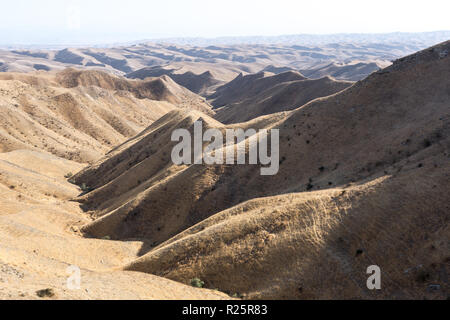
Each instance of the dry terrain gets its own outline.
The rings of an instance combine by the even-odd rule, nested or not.
[[[446,40],[450,37],[450,32],[402,33],[364,35],[360,34],[338,35],[299,35],[272,37],[251,37],[206,39],[196,38],[151,40],[100,48],[77,47],[73,48],[49,48],[35,46],[8,48],[0,48],[0,72],[28,72],[37,70],[48,71],[53,70],[60,71],[68,67],[72,67],[106,71],[117,74],[141,78],[149,74],[153,76],[174,75],[175,81],[193,91],[198,93],[206,90],[205,84],[214,85],[218,82],[229,82],[241,73],[256,73],[271,66],[280,69],[300,71],[310,78],[319,78],[328,75],[340,80],[361,80],[371,73],[390,64],[392,60],[417,51]]]
[[[72,49],[49,53],[47,59],[61,64],[78,62],[79,69],[0,74],[0,208],[0,298],[38,298],[37,290],[49,289],[51,299],[223,299],[231,296],[247,299],[448,299],[450,260],[450,55],[449,41],[388,63],[378,51],[395,52],[392,47],[360,45],[374,56],[361,64],[342,59],[350,45],[294,48],[290,45],[227,45],[192,48],[185,45],[157,45],[151,43],[111,49]],[[202,121],[204,129],[215,128],[224,131],[229,128],[280,129],[280,170],[275,176],[260,176],[260,165],[175,165],[171,159],[173,130],[182,128],[192,132],[195,121]],[[82,289],[73,291],[66,289],[66,268],[74,264],[82,269]],[[366,268],[374,264],[382,269],[382,290],[368,291]],[[87,62],[104,63],[108,73],[83,67]],[[188,286],[195,277],[205,282],[205,290]],[[158,60],[151,69],[145,59],[165,60],[172,54],[168,66]],[[291,52],[294,63],[279,63]],[[331,56],[318,63],[316,53]],[[373,70],[364,68],[370,63],[381,63]],[[223,153],[236,145],[222,146]]]
[[[102,239],[86,239],[81,236],[79,228],[92,220],[71,199],[80,194],[80,188],[67,182],[65,176],[67,172],[80,170],[83,166],[77,163],[44,153],[25,150],[20,150],[0,154],[0,245],[0,299],[40,299],[36,292],[47,290],[49,299],[222,299],[228,296],[217,292],[192,288],[163,278],[141,273],[119,270],[123,265],[137,258],[142,245],[140,241],[119,242]],[[81,269],[81,290],[69,290],[66,283],[70,274],[66,269],[73,264]]]
[[[332,95],[349,87],[354,83],[347,81],[338,81],[328,76],[315,80],[306,78],[298,72],[288,71],[276,75],[265,72],[243,76],[242,74],[232,81],[223,86],[217,88],[214,94],[209,97],[213,105],[219,108],[214,118],[224,123],[237,123],[250,120],[265,115],[279,112],[292,110],[307,103],[317,98]]]

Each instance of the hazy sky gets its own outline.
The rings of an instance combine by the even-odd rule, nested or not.
[[[0,36],[0,44],[18,44],[99,43],[167,37],[205,37],[295,34],[356,33],[412,32],[446,30],[450,30],[450,0],[377,0],[373,1],[359,0],[311,0],[307,1],[291,0],[229,0],[225,1],[211,0],[29,0],[8,0],[1,3]]]

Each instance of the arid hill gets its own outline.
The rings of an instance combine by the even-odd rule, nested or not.
[[[214,114],[211,109],[211,106],[201,97],[174,82],[171,78],[166,75],[162,75],[159,77],[148,78],[144,81],[130,80],[103,72],[97,71],[83,71],[68,69],[57,74],[57,81],[62,85],[69,88],[80,86],[97,86],[108,90],[119,91],[126,91],[132,93],[136,98],[141,99],[146,98],[152,100],[169,102],[180,108],[184,108],[201,111],[207,114]]]
[[[278,67],[273,65],[269,65],[259,72],[267,72],[271,73],[276,74],[282,73],[290,71],[295,71],[295,70],[289,67]]]
[[[277,85],[283,82],[302,80],[307,80],[304,76],[298,72],[294,71],[288,71],[280,74],[274,74],[267,72],[260,72],[255,74],[243,75],[242,73],[234,79],[224,85],[217,88],[214,94],[213,94],[207,98],[211,100],[212,105],[217,108],[241,101],[249,97],[253,97],[259,94],[263,91],[269,88]]]
[[[364,62],[355,62],[357,63],[345,64],[339,64],[333,63],[323,66],[307,70],[301,70],[302,73],[309,78],[318,79],[326,76],[330,76],[334,78],[344,80],[355,81],[363,79],[368,75],[379,70],[384,66],[388,66],[385,62],[384,64],[373,62],[366,63]]]
[[[0,240],[0,299],[87,299],[226,299],[227,295],[214,291],[197,289],[159,277],[137,272],[120,271],[119,268],[124,264],[137,258],[141,246],[141,242],[116,242],[106,239],[87,239],[80,236],[79,227],[91,221],[90,217],[81,211],[77,204],[68,200],[80,194],[79,188],[67,182],[66,173],[79,171],[83,165],[42,152],[26,150],[19,150],[0,154]],[[80,268],[81,282],[81,290],[70,290],[66,282],[73,271],[67,272],[69,266],[76,266]]]
[[[143,80],[149,77],[159,77],[163,75],[167,75],[177,83],[195,93],[205,96],[212,90],[221,84],[224,84],[224,81],[221,81],[214,78],[210,71],[206,71],[201,74],[196,74],[190,71],[182,73],[178,73],[178,70],[172,69],[166,69],[158,66],[156,67],[149,67],[138,70],[127,75],[128,78],[135,79],[139,79]]]
[[[79,86],[72,88],[66,88],[58,83],[53,77],[44,75],[0,74],[0,102],[1,106],[0,135],[0,151],[5,152],[21,149],[29,149],[37,151],[44,150],[60,157],[81,162],[93,161],[109,150],[113,146],[136,134],[149,124],[175,107],[169,103],[136,98],[132,93],[125,91],[112,91],[95,86]]]
[[[312,80],[304,78],[300,80],[291,80],[290,74],[298,75],[294,72],[290,71],[286,73],[258,78],[254,81],[250,81],[245,84],[239,81],[233,86],[228,87],[221,91],[219,97],[214,101],[234,101],[217,110],[214,118],[224,123],[237,123],[247,121],[261,116],[279,112],[292,110],[301,106],[314,99],[331,95],[350,87],[354,83],[345,81],[338,81],[329,77],[325,77],[317,80]],[[236,98],[242,99],[235,102]]]
[[[450,238],[448,196],[450,190],[449,167],[450,41],[402,59],[338,94],[313,100],[293,111],[264,116],[245,123],[225,126],[211,118],[196,111],[176,110],[157,121],[139,135],[116,148],[99,161],[77,174],[73,179],[78,184],[87,183],[93,190],[76,199],[96,219],[81,229],[86,236],[126,241],[141,241],[140,258],[124,266],[126,270],[140,271],[187,283],[195,276],[204,280],[208,287],[250,298],[339,298],[343,299],[366,298],[374,299],[387,298],[448,298],[449,242],[444,240]],[[192,130],[193,121],[202,120],[203,126],[224,129],[228,127],[280,129],[280,170],[276,176],[261,176],[259,165],[176,166],[170,161],[171,133],[176,127]],[[366,268],[376,264],[382,269],[383,291],[368,291]]]
[[[154,121],[175,108],[199,109],[207,113],[212,113],[211,108],[201,97],[178,85],[166,76],[145,81],[129,80],[98,71],[80,71],[69,69],[54,75],[44,73],[24,74],[4,73],[0,75],[0,111],[1,115],[0,126],[0,151],[5,152],[21,149],[44,150],[60,157],[79,162],[90,162],[96,160],[114,146],[137,134]]]
[[[450,243],[449,213],[450,175],[450,41],[405,57],[353,84],[324,77],[311,81],[295,70],[319,70],[334,61],[343,69],[357,61],[383,61],[415,46],[386,44],[246,45],[198,47],[148,44],[117,48],[1,51],[0,70],[43,70],[26,74],[0,73],[0,299],[226,299],[230,296],[251,299],[449,299]],[[261,165],[175,165],[171,159],[173,130],[183,128],[192,133],[198,120],[205,129],[280,129],[279,173],[270,177],[260,175]],[[205,99],[176,83],[169,75],[132,80],[117,76],[152,65],[200,75],[208,71],[219,81],[230,81],[213,94],[214,111]],[[375,264],[381,268],[382,291],[367,290],[367,267]],[[66,284],[69,266],[80,267],[82,290],[70,290]],[[204,280],[206,290],[189,287],[193,278]],[[230,108],[250,98],[258,103],[245,108]],[[232,120],[217,121],[225,109],[233,110]],[[64,69],[69,64],[90,70]],[[259,132],[242,143],[260,137]],[[231,144],[220,151],[235,150]]]
[[[102,48],[54,48],[50,50],[44,47],[40,49],[36,47],[9,49],[0,49],[0,72],[29,72],[39,70],[61,71],[68,67],[105,71],[118,75],[126,75],[145,68],[152,67],[177,70],[176,74],[188,74],[173,80],[197,93],[201,92],[205,79],[198,79],[198,74],[209,79],[208,71],[218,80],[228,82],[240,74],[256,73],[268,67],[267,71],[271,72],[270,65],[287,70],[302,70],[305,75],[312,78],[320,78],[328,75],[340,80],[361,80],[375,70],[376,66],[386,67],[393,60],[447,39],[449,32],[435,32],[433,33],[370,35],[325,35],[321,36],[301,35],[259,38],[205,39],[174,39],[155,41],[143,41],[121,46],[109,46]],[[186,85],[186,81],[194,81],[195,85]],[[330,64],[337,64],[337,67],[327,68]],[[323,70],[334,73],[323,74]]]
[[[159,277],[137,272],[120,271],[121,266],[138,258],[143,242],[135,241],[126,243],[100,239],[84,239],[78,229],[92,221],[91,217],[81,210],[79,204],[70,200],[89,190],[87,186],[77,186],[69,182],[72,174],[82,170],[88,162],[95,162],[113,147],[118,145],[137,134],[162,116],[174,110],[193,110],[200,106],[210,109],[203,99],[173,82],[170,78],[152,79],[148,81],[128,80],[97,71],[66,70],[56,75],[42,72],[29,74],[9,73],[0,74],[0,240],[0,299],[226,299],[228,295],[215,291],[197,289]],[[80,267],[82,290],[70,290],[65,283],[71,274],[66,270],[70,266]]]

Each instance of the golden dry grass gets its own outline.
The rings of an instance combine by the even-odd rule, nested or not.
[[[171,163],[169,133],[175,128],[190,128],[194,120],[202,118],[207,126],[223,127],[205,116],[174,114],[173,118],[181,117],[179,121],[161,123],[93,167],[86,169],[76,177],[77,181],[101,176],[103,180],[95,185],[96,190],[78,199],[98,219],[81,229],[87,234],[98,237],[108,235],[117,240],[142,239],[145,243],[140,252],[144,256],[126,268],[149,272],[185,282],[195,274],[200,274],[208,285],[230,292],[236,291],[253,298],[445,298],[448,288],[442,274],[448,266],[448,245],[443,239],[448,236],[448,171],[449,137],[448,107],[450,99],[448,88],[450,69],[449,58],[441,58],[438,53],[448,47],[447,43],[428,51],[422,52],[378,73],[342,92],[329,97],[317,99],[289,113],[280,122],[278,114],[251,121],[256,124],[273,119],[266,127],[280,128],[280,172],[274,177],[260,177],[258,166],[200,166],[174,167]],[[365,268],[371,264],[380,264],[385,273],[386,289],[378,294],[370,293],[365,286]],[[231,217],[228,210],[240,210],[243,202],[262,197],[275,197],[251,201],[257,209]],[[420,276],[402,273],[420,264],[430,278],[421,284]],[[440,292],[429,292],[426,286],[433,281],[442,283]],[[266,244],[266,237],[280,240],[272,247]],[[354,258],[360,247],[366,254],[364,259]],[[104,200],[113,193],[114,200]],[[159,152],[146,154],[152,148]],[[194,226],[195,232],[184,231]],[[111,175],[112,168],[120,171]],[[269,202],[281,202],[276,206]]]
[[[450,142],[450,63],[448,42],[406,58],[339,93],[314,100],[294,110],[263,116],[244,123],[225,125],[195,108],[183,108],[187,96],[177,95],[183,101],[135,136],[118,135],[114,148],[107,153],[97,120],[85,121],[98,112],[95,106],[89,114],[78,108],[78,92],[90,86],[107,94],[125,91],[128,99],[138,99],[135,94],[156,94],[151,82],[132,82],[95,73],[82,75],[68,71],[76,79],[76,85],[58,86],[53,77],[4,80],[7,90],[24,95],[32,89],[28,104],[20,102],[18,112],[12,112],[14,97],[9,98],[2,109],[15,131],[6,124],[0,127],[9,132],[2,145],[3,151],[22,149],[18,141],[19,124],[32,116],[33,123],[46,120],[48,112],[40,118],[36,115],[48,105],[32,100],[42,89],[57,101],[58,115],[88,141],[83,146],[93,153],[88,167],[59,157],[69,158],[62,147],[46,153],[36,153],[25,139],[22,146],[32,150],[0,154],[0,187],[3,212],[0,216],[1,265],[0,297],[33,297],[36,290],[52,287],[59,298],[224,298],[226,294],[194,289],[160,277],[188,284],[192,278],[200,278],[210,288],[252,299],[446,299],[448,295],[449,246]],[[280,130],[280,172],[274,176],[261,176],[259,165],[203,165],[175,166],[169,157],[174,143],[170,141],[172,131],[180,127],[193,131],[193,123],[201,118],[205,128],[275,128]],[[87,291],[74,293],[62,290],[63,273],[68,264],[78,264],[86,275]],[[382,269],[382,291],[368,291],[366,268],[374,263]],[[85,184],[93,189],[84,194],[62,177],[69,170],[76,174],[72,178],[78,185]],[[47,126],[36,137],[56,141]],[[179,87],[163,78],[169,93]],[[431,284],[439,284],[439,290],[429,290]],[[105,97],[99,94],[94,103]],[[78,144],[69,148],[78,150]]]

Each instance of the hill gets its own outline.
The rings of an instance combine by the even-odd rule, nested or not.
[[[0,152],[6,152],[21,149],[44,150],[60,157],[79,162],[93,162],[114,146],[137,134],[154,121],[175,108],[199,109],[210,113],[211,107],[200,97],[173,82],[170,78],[165,77],[144,81],[128,80],[98,71],[80,71],[69,69],[55,75],[44,73],[28,74],[0,73],[0,103],[1,107],[0,134]]]
[[[241,294],[249,298],[292,298],[321,299],[326,298],[415,299],[448,297],[448,280],[446,276],[449,260],[448,227],[449,161],[449,117],[450,41],[401,59],[338,94],[314,100],[292,111],[261,117],[246,123],[225,126],[199,112],[176,110],[74,177],[76,183],[88,183],[94,190],[76,199],[96,220],[81,228],[85,235],[99,238],[107,236],[115,240],[129,241],[138,239],[145,244],[139,252],[140,258],[126,265],[124,269],[150,273],[187,283],[194,275],[204,280],[208,287]],[[170,135],[174,128],[192,129],[193,121],[202,119],[203,126],[224,129],[228,127],[280,129],[280,170],[276,176],[261,176],[258,165],[202,165],[174,166],[170,159]],[[369,291],[366,286],[366,267],[376,264],[383,272],[383,291]]]
[[[357,63],[345,64],[339,64],[333,63],[320,67],[302,71],[307,77],[317,79],[326,76],[330,76],[339,79],[344,80],[355,81],[363,79],[368,75],[372,73],[380,70],[383,66],[387,65],[374,62],[367,63],[361,62],[355,62]]]
[[[149,67],[138,70],[127,75],[128,78],[135,79],[141,79],[143,80],[149,77],[159,77],[163,75],[167,75],[177,83],[195,93],[202,95],[208,95],[209,91],[223,83],[223,81],[216,80],[210,71],[206,71],[201,74],[196,74],[190,71],[182,73],[177,73],[177,70],[173,69],[167,69],[157,66],[155,67]]]
[[[300,70],[307,76],[313,78],[331,76],[339,80],[361,80],[374,71],[375,65],[385,67],[396,59],[448,39],[449,32],[401,33],[372,35],[362,34],[324,35],[297,35],[274,37],[203,39],[161,39],[157,41],[139,41],[135,43],[91,48],[87,47],[67,48],[36,46],[0,49],[0,72],[29,72],[41,70],[61,71],[68,67],[105,71],[118,75],[126,75],[142,69],[155,67],[170,70],[176,70],[175,74],[189,73],[174,80],[184,86],[191,81],[197,84],[187,86],[193,92],[202,93],[203,82],[208,80],[209,76],[204,72],[210,72],[217,81],[228,82],[240,74],[256,73],[262,70],[271,72],[271,65],[287,70]],[[320,70],[333,63],[344,69],[343,77],[339,77],[338,67],[332,67],[329,71],[334,73],[320,74]],[[318,72],[315,76],[307,74],[309,70]],[[354,67],[359,63],[367,66]],[[357,68],[351,72],[347,69]],[[205,95],[212,92],[205,91]]]
[[[294,71],[288,71],[280,74],[274,74],[266,72],[261,72],[254,74],[243,75],[242,73],[230,82],[217,88],[214,94],[213,94],[207,98],[211,100],[211,104],[216,108],[220,107],[243,100],[248,97],[254,96],[265,90],[269,87],[274,86],[282,82],[285,82],[299,80],[304,80],[307,78],[298,72]]]
[[[228,297],[216,291],[196,289],[167,279],[142,273],[118,270],[122,265],[137,258],[141,243],[137,242],[126,243],[110,241],[106,239],[86,239],[81,236],[78,228],[92,220],[75,203],[68,201],[80,193],[79,187],[67,182],[65,176],[67,172],[80,170],[83,165],[45,153],[27,150],[19,150],[0,154],[0,205],[2,209],[0,213],[0,249],[2,253],[0,259],[0,299],[32,300],[37,299],[80,299],[84,300],[121,299],[224,299]],[[74,273],[67,271],[69,266],[76,266],[80,268],[82,290],[70,290],[66,284],[69,276]],[[41,297],[37,294],[43,290],[49,297]]]
[[[230,89],[223,90],[217,101],[223,102],[228,96],[232,98],[224,101],[234,101],[217,110],[215,118],[224,123],[237,123],[247,121],[261,116],[279,112],[292,110],[301,106],[314,99],[331,95],[350,87],[354,83],[343,81],[337,81],[329,77],[325,77],[317,80],[313,80],[302,78],[299,80],[291,80],[293,77],[288,76],[293,72],[288,72],[287,74],[283,73],[273,76],[269,76],[263,79],[256,79],[254,83],[250,83],[247,85],[240,83]],[[253,86],[257,87],[257,90],[253,90]],[[236,101],[239,97],[242,100]]]

